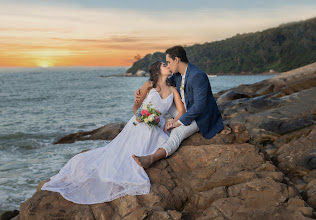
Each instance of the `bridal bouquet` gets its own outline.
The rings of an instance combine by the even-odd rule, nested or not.
[[[160,117],[161,113],[159,111],[152,107],[152,105],[150,101],[149,103],[144,105],[144,103],[136,112],[136,116],[138,119],[146,124],[151,127],[158,126],[158,125],[160,121],[159,115]],[[137,124],[136,122],[132,123],[136,126]]]

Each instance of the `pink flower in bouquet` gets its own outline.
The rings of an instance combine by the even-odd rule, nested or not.
[[[155,117],[155,121],[158,125],[160,121],[160,118],[159,117]]]
[[[145,115],[145,113],[148,117],[150,114],[147,110],[142,110],[141,113],[141,115]]]

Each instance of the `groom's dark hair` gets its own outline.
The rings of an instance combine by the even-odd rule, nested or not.
[[[169,55],[174,61],[175,57],[178,57],[182,62],[187,63],[189,62],[187,56],[186,57],[186,52],[184,48],[181,46],[176,46],[172,47],[168,49],[167,49],[165,53]]]

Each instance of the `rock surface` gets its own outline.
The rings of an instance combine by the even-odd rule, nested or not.
[[[20,219],[274,219],[280,218],[287,219],[309,219],[316,216],[312,209],[301,199],[297,190],[284,182],[284,176],[271,162],[267,161],[257,147],[250,144],[244,143],[242,144],[216,144],[196,146],[188,145],[182,147],[168,159],[157,162],[150,168],[146,170],[151,180],[152,186],[149,194],[140,196],[126,196],[107,203],[92,205],[78,205],[64,199],[58,193],[39,190],[28,200],[20,205]],[[45,183],[41,182],[38,189]]]

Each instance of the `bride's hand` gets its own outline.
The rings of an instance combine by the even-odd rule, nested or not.
[[[140,123],[141,123],[143,122],[136,117],[136,121]]]

